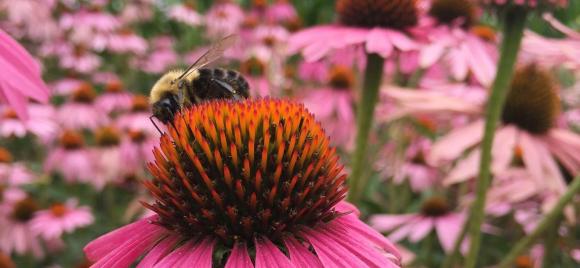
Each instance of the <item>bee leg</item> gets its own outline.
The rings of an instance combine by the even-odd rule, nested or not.
[[[223,81],[217,79],[211,79],[224,89],[228,91],[235,100],[237,100],[241,99],[236,90],[229,84]]]
[[[154,116],[153,115],[149,117],[150,120],[155,127],[162,136],[163,134],[162,132],[153,119]]]

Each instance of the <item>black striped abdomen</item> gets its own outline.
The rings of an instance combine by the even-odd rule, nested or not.
[[[195,102],[211,99],[220,98],[249,98],[249,86],[247,81],[236,71],[219,68],[203,68],[198,70],[199,72],[199,76],[193,80],[190,87],[188,87],[188,96],[195,96],[197,100]],[[215,80],[220,81],[231,86],[231,88],[237,93],[233,93]]]

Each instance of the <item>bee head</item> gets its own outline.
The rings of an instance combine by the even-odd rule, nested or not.
[[[176,94],[168,93],[158,101],[152,104],[152,109],[153,115],[163,123],[166,124],[173,120],[174,116],[177,112],[179,108],[178,98]]]

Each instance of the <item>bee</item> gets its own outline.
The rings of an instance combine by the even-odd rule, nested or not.
[[[165,124],[172,123],[175,115],[182,109],[207,100],[216,99],[233,99],[237,100],[244,99],[249,97],[249,84],[239,72],[233,70],[218,68],[203,68],[207,65],[221,57],[225,51],[235,43],[237,38],[236,35],[230,35],[215,43],[199,58],[185,70],[176,70],[170,71],[163,75],[153,86],[150,92],[150,103],[152,107],[152,113],[151,120],[160,133],[161,132],[155,123],[152,118],[154,117]]]

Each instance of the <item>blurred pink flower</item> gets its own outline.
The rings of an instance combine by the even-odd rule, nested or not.
[[[324,225],[301,232],[304,241],[301,242],[291,237],[284,238],[283,242],[288,250],[289,257],[284,254],[269,240],[265,238],[256,238],[254,242],[256,248],[255,261],[255,267],[266,267],[275,263],[282,267],[325,267],[345,265],[351,267],[375,266],[395,268],[400,266],[399,262],[401,257],[397,249],[383,237],[368,227],[353,214],[345,214]],[[168,266],[193,265],[197,267],[212,267],[212,257],[216,241],[210,238],[190,240],[181,245],[182,238],[178,235],[169,231],[163,227],[152,223],[158,221],[158,216],[154,215],[123,227],[98,238],[87,245],[84,250],[89,260],[95,261],[94,267],[105,267],[109,265],[120,266],[128,265],[143,255],[138,265],[143,266]],[[254,267],[246,244],[239,243],[233,246],[232,251],[227,260],[225,267]],[[345,211],[346,207],[340,204],[335,207],[338,211]],[[314,251],[308,250],[309,246],[314,247]]]
[[[27,119],[28,115],[26,107],[28,97],[44,104],[48,101],[50,91],[41,78],[41,71],[37,62],[28,54],[24,48],[8,35],[0,29],[0,103],[6,103],[12,107],[21,119]]]
[[[123,24],[129,24],[139,22],[143,22],[151,20],[153,16],[154,6],[153,8],[154,0],[138,0],[132,1],[126,3],[120,15],[120,19]]]
[[[394,231],[387,237],[391,240],[397,242],[407,237],[411,242],[415,243],[423,239],[435,229],[440,243],[445,252],[450,252],[461,231],[466,219],[466,214],[461,212],[454,212],[450,211],[447,203],[442,197],[433,197],[424,202],[421,213],[416,213],[397,215],[379,214],[375,215],[370,218],[370,225],[377,230],[381,232],[385,232]]]
[[[100,66],[102,62],[100,57],[96,54],[92,52],[87,50],[87,48],[81,45],[73,46],[69,45],[65,45],[59,48],[57,56],[58,56],[59,64],[60,68],[70,69],[82,73],[88,73],[96,70]]]
[[[427,44],[422,45],[420,55],[419,64],[421,68],[428,68],[440,61],[444,61],[445,65],[449,67],[449,72],[455,80],[463,81],[467,78],[469,74],[473,74],[477,81],[486,87],[490,85],[495,75],[497,56],[496,48],[493,44],[486,42],[474,34],[459,27],[451,27],[443,25],[431,28],[423,38],[428,39]]]
[[[544,37],[532,31],[526,31],[522,43],[521,56],[524,60],[533,61],[540,63],[544,66],[574,69],[580,68],[580,53],[578,49],[580,46],[580,39],[576,39],[568,38],[560,39]]]
[[[84,83],[73,93],[68,102],[58,108],[56,116],[57,120],[64,128],[71,129],[94,129],[100,126],[107,124],[109,120],[107,114],[100,111],[99,107],[94,104],[96,94],[90,84]]]
[[[31,104],[26,108],[29,114],[29,118],[25,120],[19,120],[16,116],[16,114],[12,108],[0,106],[0,113],[2,113],[0,124],[0,136],[5,137],[16,137],[21,138],[25,136],[26,134],[31,133],[39,138],[44,144],[51,142],[55,137],[58,131],[58,124],[54,121],[55,111],[53,107],[48,105]]]
[[[328,67],[326,63],[321,61],[310,62],[302,61],[298,65],[298,76],[301,80],[310,82],[321,83],[325,82],[328,76]]]
[[[144,55],[145,57],[138,59],[132,63],[133,66],[142,70],[149,73],[160,73],[164,72],[168,70],[170,66],[174,65],[178,59],[178,55],[174,50],[172,46],[174,41],[171,37],[165,36],[160,36],[153,39],[153,43],[151,47],[151,53]]]
[[[123,160],[123,169],[126,174],[138,174],[142,172],[147,163],[154,161],[153,148],[158,144],[159,138],[156,131],[154,134],[150,133],[142,129],[128,129],[127,134],[122,140],[120,146],[120,155]]]
[[[544,7],[548,6],[557,7],[564,7],[568,4],[568,0],[478,0],[482,3],[491,5],[502,6],[516,5],[529,7],[530,8]]]
[[[0,202],[6,201],[6,197],[3,192],[5,190],[3,186],[19,186],[23,184],[27,184],[33,182],[34,176],[32,172],[26,167],[24,163],[18,162],[13,162],[13,158],[10,152],[4,148],[0,147],[0,198]]]
[[[146,40],[142,37],[136,34],[132,31],[128,29],[117,31],[116,33],[108,35],[107,49],[115,53],[131,53],[139,55],[145,53],[148,45]]]
[[[244,20],[244,11],[236,4],[227,2],[225,3],[219,3],[212,6],[205,16],[206,34],[211,39],[219,39],[225,36],[232,34],[237,33],[241,25]]]
[[[117,80],[112,80],[107,82],[105,86],[105,92],[96,98],[95,105],[103,111],[107,113],[125,111],[129,110],[131,108],[133,96],[130,92],[125,91],[124,86],[121,81]]]
[[[34,217],[31,221],[31,230],[35,233],[47,240],[59,239],[64,233],[70,233],[79,228],[92,224],[94,219],[89,207],[85,206],[78,207],[78,201],[75,199],[70,199],[65,203],[56,203],[51,205],[49,209],[37,211]]]
[[[55,172],[61,174],[66,182],[71,183],[81,182],[86,183],[90,183],[93,179],[95,174],[94,161],[90,152],[84,146],[84,140],[80,133],[66,130],[61,135],[58,146],[50,150],[44,164],[44,170],[47,172]]]
[[[121,26],[119,19],[110,13],[99,11],[98,9],[92,10],[82,9],[71,13],[66,13],[61,16],[59,22],[60,27],[64,30],[70,30],[69,38],[74,44],[92,46],[90,47],[97,50],[102,49],[100,42],[94,42],[96,37],[101,38],[102,36],[106,36]]]
[[[134,95],[132,101],[130,111],[121,115],[116,119],[115,124],[116,127],[125,132],[136,131],[145,133],[147,137],[152,136],[157,138],[159,134],[158,131],[153,124],[150,119],[151,115],[150,106],[148,98],[142,95]],[[165,125],[154,119],[160,129],[164,132]]]
[[[86,81],[72,77],[66,77],[55,81],[50,85],[53,94],[59,95],[63,95],[65,96],[70,95],[80,87]]]
[[[414,137],[410,145],[405,149],[404,156],[398,157],[403,159],[392,159],[398,158],[395,146],[387,145],[381,152],[374,166],[380,171],[382,175],[388,178],[391,177],[396,184],[400,184],[408,180],[412,190],[418,193],[425,191],[439,182],[440,175],[436,168],[430,166],[425,163],[425,155],[427,155],[431,146],[431,141],[425,138],[419,137]]]
[[[27,38],[38,41],[49,41],[55,38],[60,34],[57,23],[52,16],[52,11],[56,5],[56,1],[47,0],[43,1],[35,0],[23,0],[19,1],[0,1],[0,10],[7,15],[2,24],[2,28],[19,38]],[[17,31],[13,30],[8,30],[11,28],[17,29]]]
[[[336,25],[328,25],[326,26],[317,26],[303,30],[291,36],[288,45],[288,52],[291,54],[301,51],[306,61],[316,61],[327,55],[335,50],[352,46],[363,45],[367,53],[376,53],[387,59],[392,54],[394,50],[407,51],[419,48],[416,43],[402,32],[385,28],[375,28],[371,29],[348,27]]]
[[[122,157],[122,151],[120,147],[121,141],[121,134],[117,128],[110,126],[106,126],[95,130],[94,134],[96,146],[90,149],[91,153],[95,172],[94,172],[92,180],[90,182],[97,190],[101,190],[108,184],[118,184],[126,173],[127,167]]]
[[[274,3],[268,6],[265,13],[265,17],[268,22],[279,23],[291,23],[299,18],[295,8],[289,1],[285,0],[276,0]]]
[[[176,21],[184,23],[191,26],[197,26],[203,24],[203,19],[201,15],[192,7],[186,4],[177,4],[169,8],[168,13],[169,18],[173,19]]]
[[[344,90],[332,88],[325,88],[321,89],[315,89],[307,90],[301,100],[311,113],[316,115],[317,119],[321,121],[326,132],[331,138],[332,143],[345,147],[345,149],[351,149],[354,137],[355,121],[353,106],[353,98],[352,93],[348,90]]]
[[[22,255],[30,253],[36,258],[39,259],[44,256],[43,248],[42,248],[39,237],[31,229],[31,220],[38,208],[36,202],[28,197],[14,202],[7,207],[2,206],[3,209],[0,213],[0,236],[0,250],[8,254],[15,253]],[[3,210],[8,208],[8,210]]]

